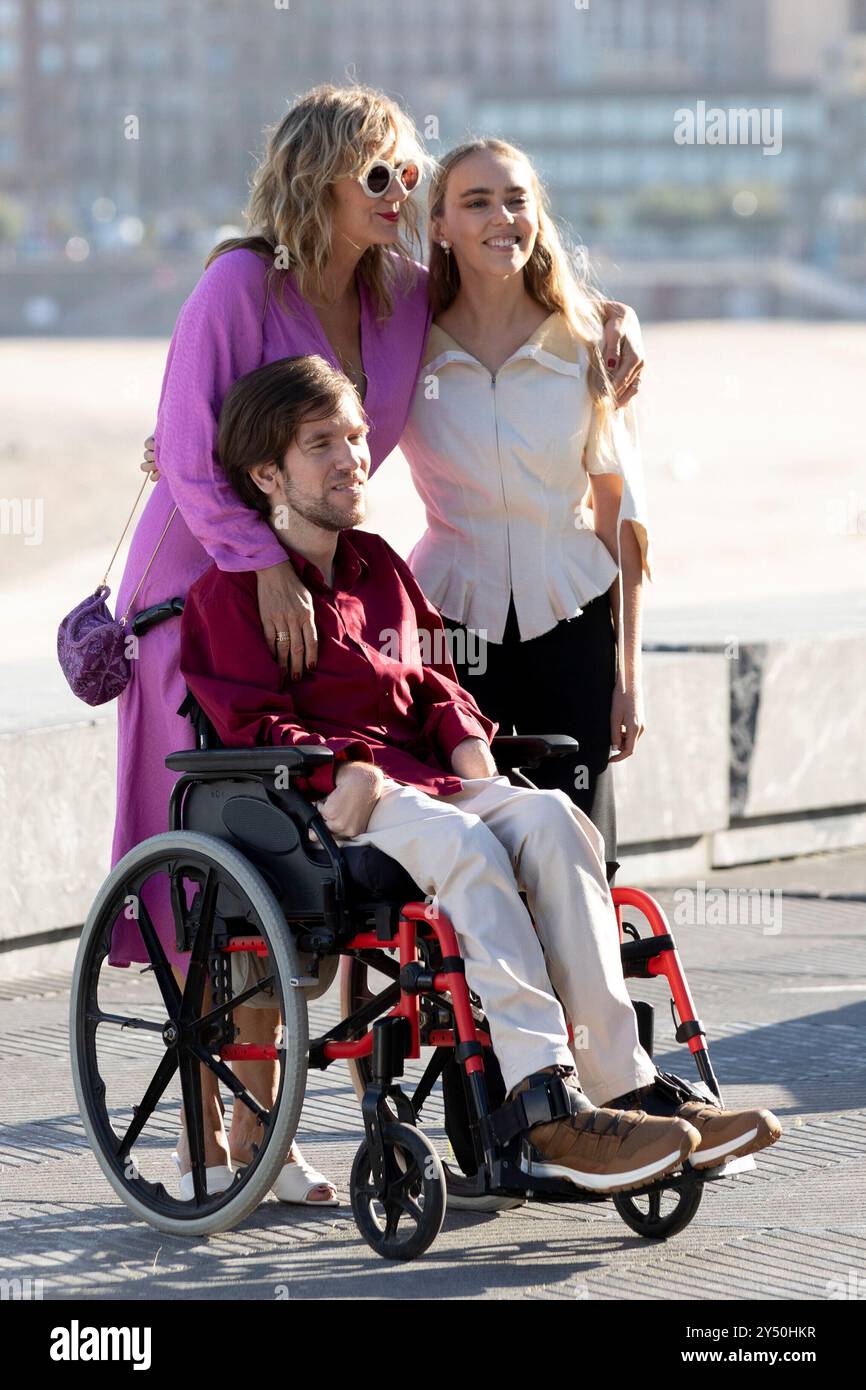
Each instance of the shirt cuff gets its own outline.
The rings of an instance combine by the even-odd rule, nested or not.
[[[333,748],[334,760],[319,767],[310,775],[296,779],[295,785],[303,794],[311,796],[326,796],[336,789],[336,774],[340,766],[349,761],[361,761],[374,763],[373,751],[363,740],[347,740],[339,747]]]

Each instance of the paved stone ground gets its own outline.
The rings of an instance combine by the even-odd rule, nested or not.
[[[655,1245],[631,1233],[610,1204],[533,1206],[495,1215],[450,1213],[438,1241],[421,1261],[408,1265],[386,1265],[359,1239],[346,1200],[349,1168],[361,1134],[358,1109],[342,1064],[312,1076],[299,1137],[309,1158],[335,1178],[345,1205],[320,1212],[284,1207],[270,1197],[238,1230],[206,1240],[168,1238],[134,1219],[107,1185],[87,1145],[74,1100],[67,1051],[68,975],[42,975],[0,985],[0,1061],[4,1078],[4,1123],[0,1132],[0,1275],[42,1278],[45,1299],[272,1299],[281,1284],[292,1298],[622,1299],[825,1300],[832,1296],[866,1297],[866,906],[863,900],[865,855],[848,854],[773,866],[762,881],[782,891],[770,929],[746,924],[730,900],[729,925],[674,925],[678,943],[728,1105],[770,1104],[785,1124],[782,1141],[758,1159],[757,1171],[708,1185],[693,1224],[667,1244]],[[692,1076],[689,1054],[674,1043],[665,986],[643,981],[633,992],[656,1003],[656,1055],[661,1065]],[[337,1000],[331,995],[313,1007],[315,1028],[337,1017]],[[430,1133],[441,1138],[441,1108],[434,1094],[427,1117]],[[677,904],[667,889],[658,895],[673,920]],[[128,976],[119,987],[126,996],[143,986]],[[736,887],[735,870],[718,879]],[[748,884],[761,882],[753,867]]]

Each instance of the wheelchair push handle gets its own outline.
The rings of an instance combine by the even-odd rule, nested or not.
[[[176,596],[170,599],[151,606],[137,613],[133,619],[131,625],[132,632],[137,636],[142,636],[153,627],[171,618],[182,614],[184,607],[184,598]]]

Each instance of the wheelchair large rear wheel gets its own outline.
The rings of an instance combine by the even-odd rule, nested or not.
[[[307,1005],[302,990],[291,983],[301,975],[295,943],[275,896],[262,874],[236,849],[218,838],[188,830],[156,835],[137,846],[119,861],[101,888],[85,923],[76,959],[70,1008],[70,1035],[73,1078],[82,1120],[100,1167],[116,1193],[136,1215],[165,1233],[196,1236],[232,1229],[258,1205],[282,1168],[298,1125],[305,1089],[308,1047]],[[215,1078],[217,1101],[227,1123],[232,1106],[242,1106],[259,1121],[261,1139],[250,1165],[235,1171],[232,1184],[222,1192],[206,1192],[202,1071]],[[261,1079],[244,1083],[221,1054],[236,1044],[234,1010],[271,982],[274,994],[277,1083],[261,1102],[251,1090]],[[240,938],[264,942],[265,978],[232,997],[230,954],[224,947]],[[192,944],[185,986],[178,985],[151,915],[156,903],[171,915]],[[125,919],[136,922],[149,963],[118,969],[107,964],[113,931]],[[171,1154],[180,1132],[180,1102],[186,1114],[195,1196],[183,1201]]]

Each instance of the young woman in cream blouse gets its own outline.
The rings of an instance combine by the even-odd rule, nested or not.
[[[580,741],[580,754],[532,770],[534,783],[564,790],[604,834],[610,879],[617,868],[615,812],[610,762],[629,757],[644,728],[640,664],[640,606],[642,574],[649,574],[647,529],[633,404],[617,410],[602,350],[602,305],[561,245],[535,171],[520,150],[492,138],[463,145],[446,155],[431,185],[429,290],[433,321],[401,446],[427,511],[427,529],[409,557],[414,574],[447,623],[458,677],[502,731],[568,733]]]

